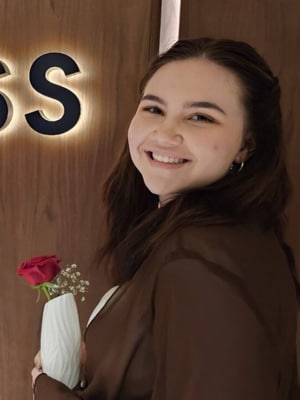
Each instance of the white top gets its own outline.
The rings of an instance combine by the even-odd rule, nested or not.
[[[116,291],[119,287],[119,285],[116,285],[107,291],[102,297],[92,312],[87,323],[87,327],[103,308]]]

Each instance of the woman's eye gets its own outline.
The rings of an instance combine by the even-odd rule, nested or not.
[[[159,107],[155,106],[146,106],[148,107],[144,107],[143,110],[144,111],[154,114],[163,114],[162,110]]]
[[[191,120],[199,122],[207,122],[211,123],[215,121],[210,117],[207,116],[203,114],[196,114],[189,118],[191,119]]]

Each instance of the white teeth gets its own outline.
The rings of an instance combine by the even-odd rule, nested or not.
[[[154,159],[161,162],[167,163],[171,163],[176,164],[183,163],[184,161],[184,159],[175,158],[166,156],[162,156],[158,154],[153,152],[152,155],[153,159]]]

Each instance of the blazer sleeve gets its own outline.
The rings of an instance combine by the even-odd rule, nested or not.
[[[161,269],[157,281],[154,298],[154,338],[157,369],[152,400],[242,400],[277,400],[276,388],[278,375],[274,348],[270,341],[264,325],[257,315],[245,287],[237,277],[218,265],[198,258],[182,258],[170,262]]]
[[[80,396],[80,392],[75,390],[71,390],[66,386],[62,383],[56,380],[51,378],[45,374],[42,374],[37,377],[34,388],[34,400],[82,400],[85,398]]]

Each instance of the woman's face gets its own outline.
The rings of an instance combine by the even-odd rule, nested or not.
[[[242,103],[242,89],[238,80],[232,72],[223,67],[203,58],[195,58],[186,60],[171,62],[160,68],[147,83],[144,93],[129,128],[128,136],[130,153],[133,162],[142,175],[146,186],[153,193],[158,195],[161,202],[166,202],[184,190],[208,185],[218,180],[227,173],[233,161],[240,163],[245,160],[247,151],[243,148],[245,124],[245,112]]]

